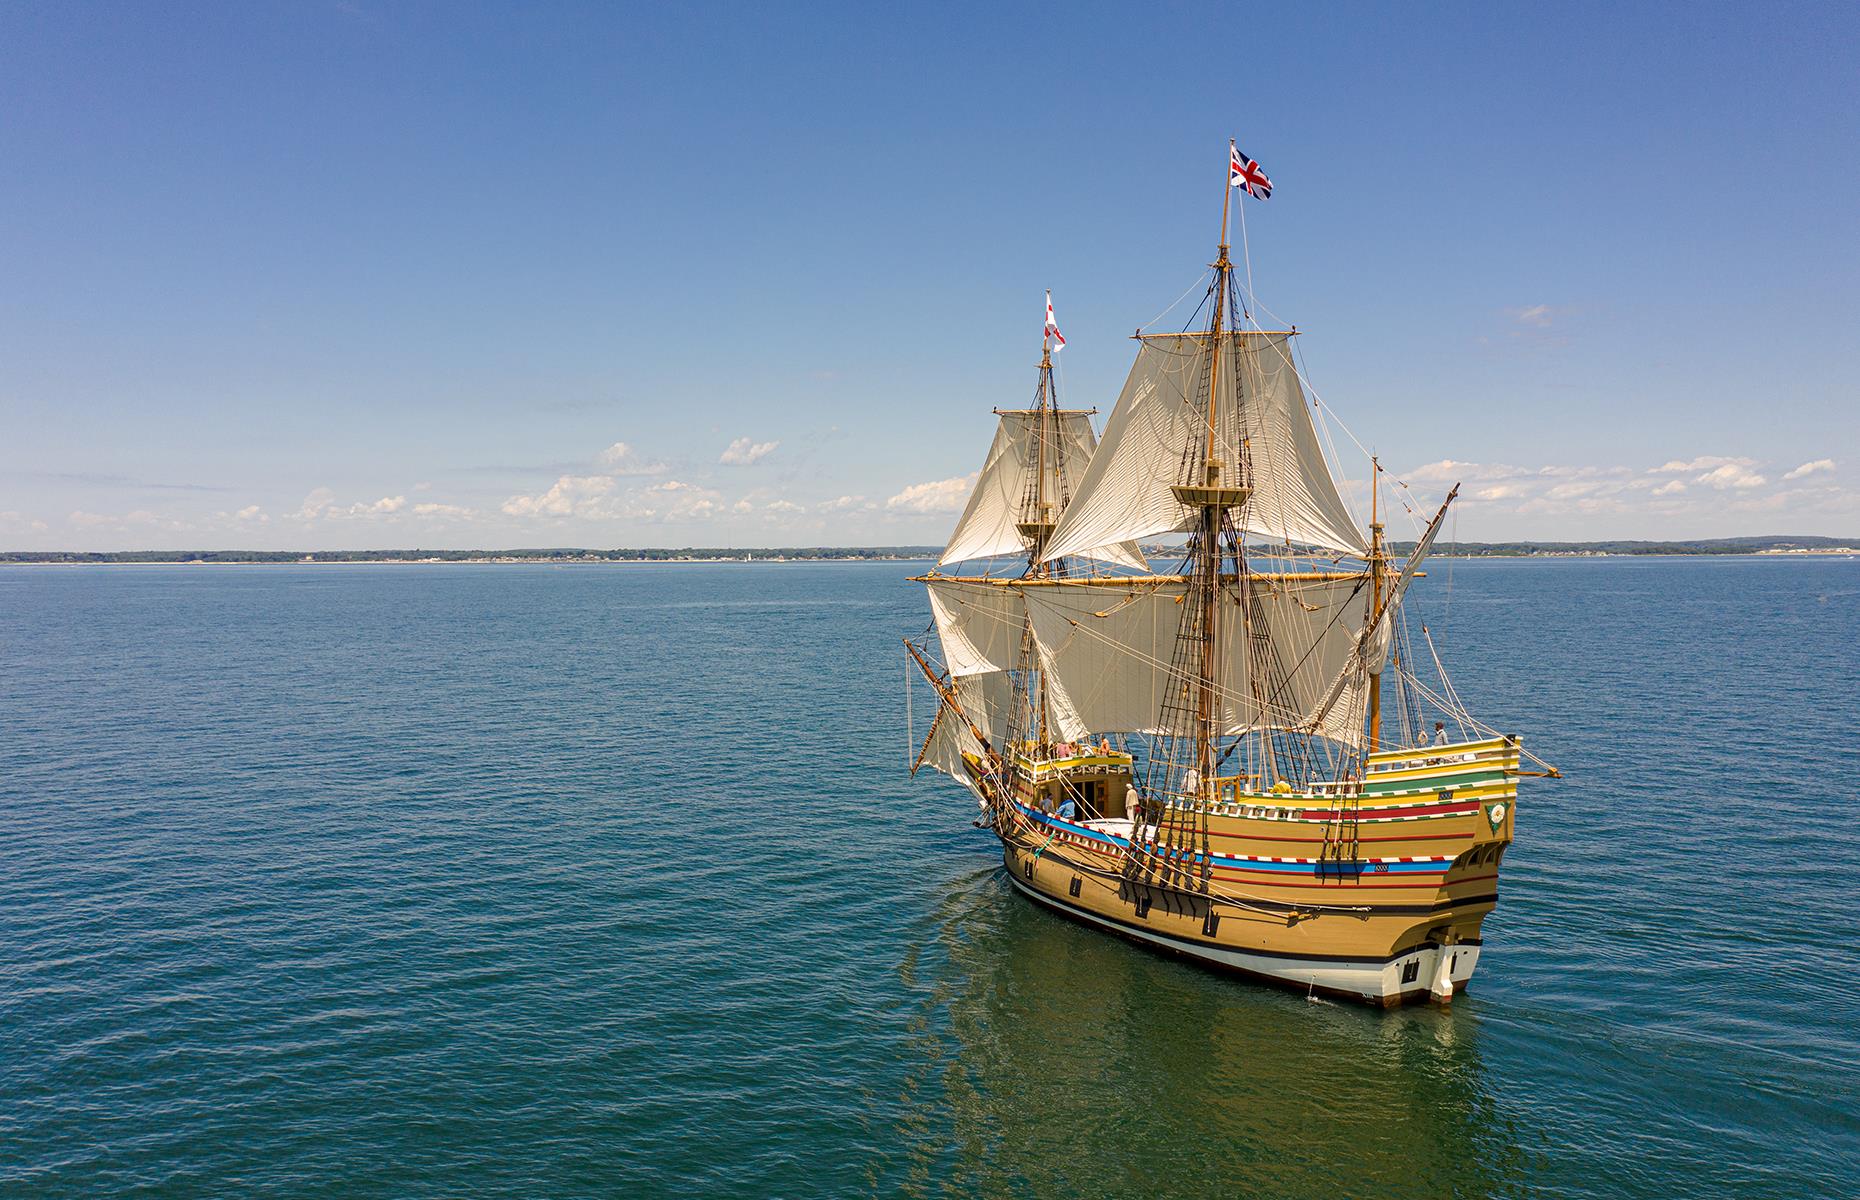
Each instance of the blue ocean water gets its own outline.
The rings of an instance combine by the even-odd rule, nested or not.
[[[1451,1010],[1366,1011],[1253,987],[1143,952],[1038,910],[1010,890],[963,794],[939,777],[906,778],[901,634],[924,628],[927,608],[901,564],[0,569],[0,1196],[506,1197],[655,1195],[1828,1196],[1860,1194],[1860,653],[1860,562],[1607,559],[1437,563],[1416,598],[1473,709],[1558,763],[1566,781],[1527,781],[1479,976]]]

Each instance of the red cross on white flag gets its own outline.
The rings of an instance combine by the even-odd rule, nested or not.
[[[1045,337],[1051,341],[1053,350],[1063,349],[1065,341],[1058,328],[1054,314],[1050,291],[1046,295],[1046,311],[1044,333]]]

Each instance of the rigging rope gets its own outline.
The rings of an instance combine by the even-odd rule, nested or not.
[[[1149,321],[1139,326],[1139,330],[1150,328],[1162,320],[1197,288],[1202,286],[1208,278],[1208,274],[1204,272],[1173,302]]]

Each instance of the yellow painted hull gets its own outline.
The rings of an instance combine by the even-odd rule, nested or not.
[[[1155,947],[1235,972],[1298,988],[1386,1005],[1431,998],[1445,1002],[1470,980],[1479,955],[1482,920],[1496,906],[1499,860],[1512,837],[1519,753],[1515,738],[1372,755],[1366,781],[1355,795],[1234,792],[1228,801],[1170,809],[1133,850],[1127,821],[1062,821],[1018,796],[993,802],[1006,865],[1017,888],[1068,915]]]

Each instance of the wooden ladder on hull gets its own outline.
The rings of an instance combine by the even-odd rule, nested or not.
[[[1355,882],[1360,876],[1358,818],[1360,810],[1360,796],[1338,793],[1333,797],[1324,832],[1324,841],[1319,860],[1317,875],[1320,880],[1330,879]]]

